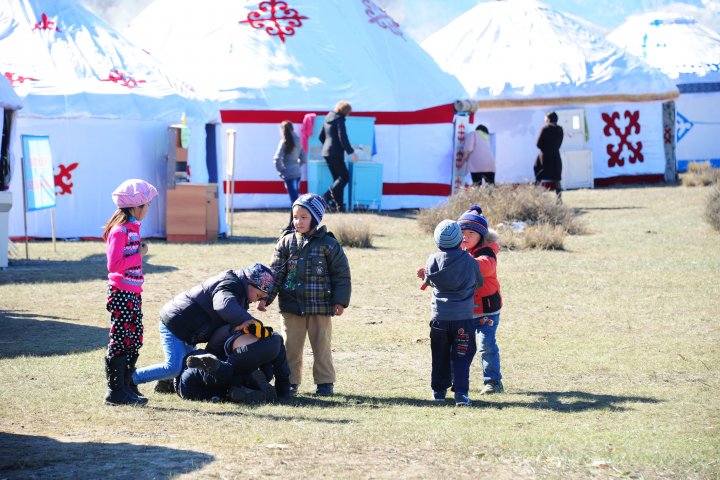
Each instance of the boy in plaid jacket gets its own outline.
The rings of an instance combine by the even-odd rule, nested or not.
[[[265,301],[261,301],[258,308],[263,308],[279,296],[279,307],[282,318],[282,330],[285,340],[290,371],[291,393],[295,395],[302,378],[303,353],[306,335],[309,339],[314,355],[313,373],[317,395],[330,396],[334,394],[335,372],[331,353],[332,316],[340,316],[349,305],[351,292],[351,280],[349,263],[341,245],[325,226],[318,226],[324,214],[326,205],[321,196],[309,193],[301,196],[293,203],[293,229],[285,232],[276,245],[271,266],[276,280],[275,285]]]

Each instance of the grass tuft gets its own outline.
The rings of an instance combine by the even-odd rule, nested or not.
[[[707,186],[716,183],[720,183],[720,169],[712,168],[709,162],[690,162],[688,165],[688,171],[679,175],[683,186],[689,187],[698,186]]]
[[[705,211],[705,219],[716,231],[720,231],[720,183],[718,183],[711,191],[708,196]]]
[[[563,240],[566,235],[581,234],[588,232],[585,224],[579,219],[576,211],[557,201],[556,194],[541,187],[528,184],[524,185],[505,185],[474,187],[464,189],[439,206],[419,211],[418,221],[422,229],[431,233],[437,224],[444,218],[457,219],[473,204],[481,206],[491,228],[496,229],[501,236],[503,246],[510,249],[534,248],[539,249],[563,249]]]
[[[334,221],[331,230],[343,247],[372,248],[372,237],[369,224],[363,221],[361,216],[354,216],[350,218],[343,216],[339,219]]]

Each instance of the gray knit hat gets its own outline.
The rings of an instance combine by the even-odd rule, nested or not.
[[[453,220],[445,219],[437,225],[434,231],[434,240],[439,249],[446,250],[455,249],[462,243],[462,233],[459,224]]]

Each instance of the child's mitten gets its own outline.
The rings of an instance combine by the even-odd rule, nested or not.
[[[265,327],[260,320],[254,320],[249,326],[243,329],[243,332],[247,334],[251,334],[259,338],[265,338],[271,336],[273,333],[273,329],[270,327]]]

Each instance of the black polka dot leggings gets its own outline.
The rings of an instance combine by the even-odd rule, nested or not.
[[[106,309],[110,312],[110,326],[108,352],[109,357],[122,355],[133,356],[138,354],[143,342],[142,305],[141,294],[123,290],[109,285]]]

